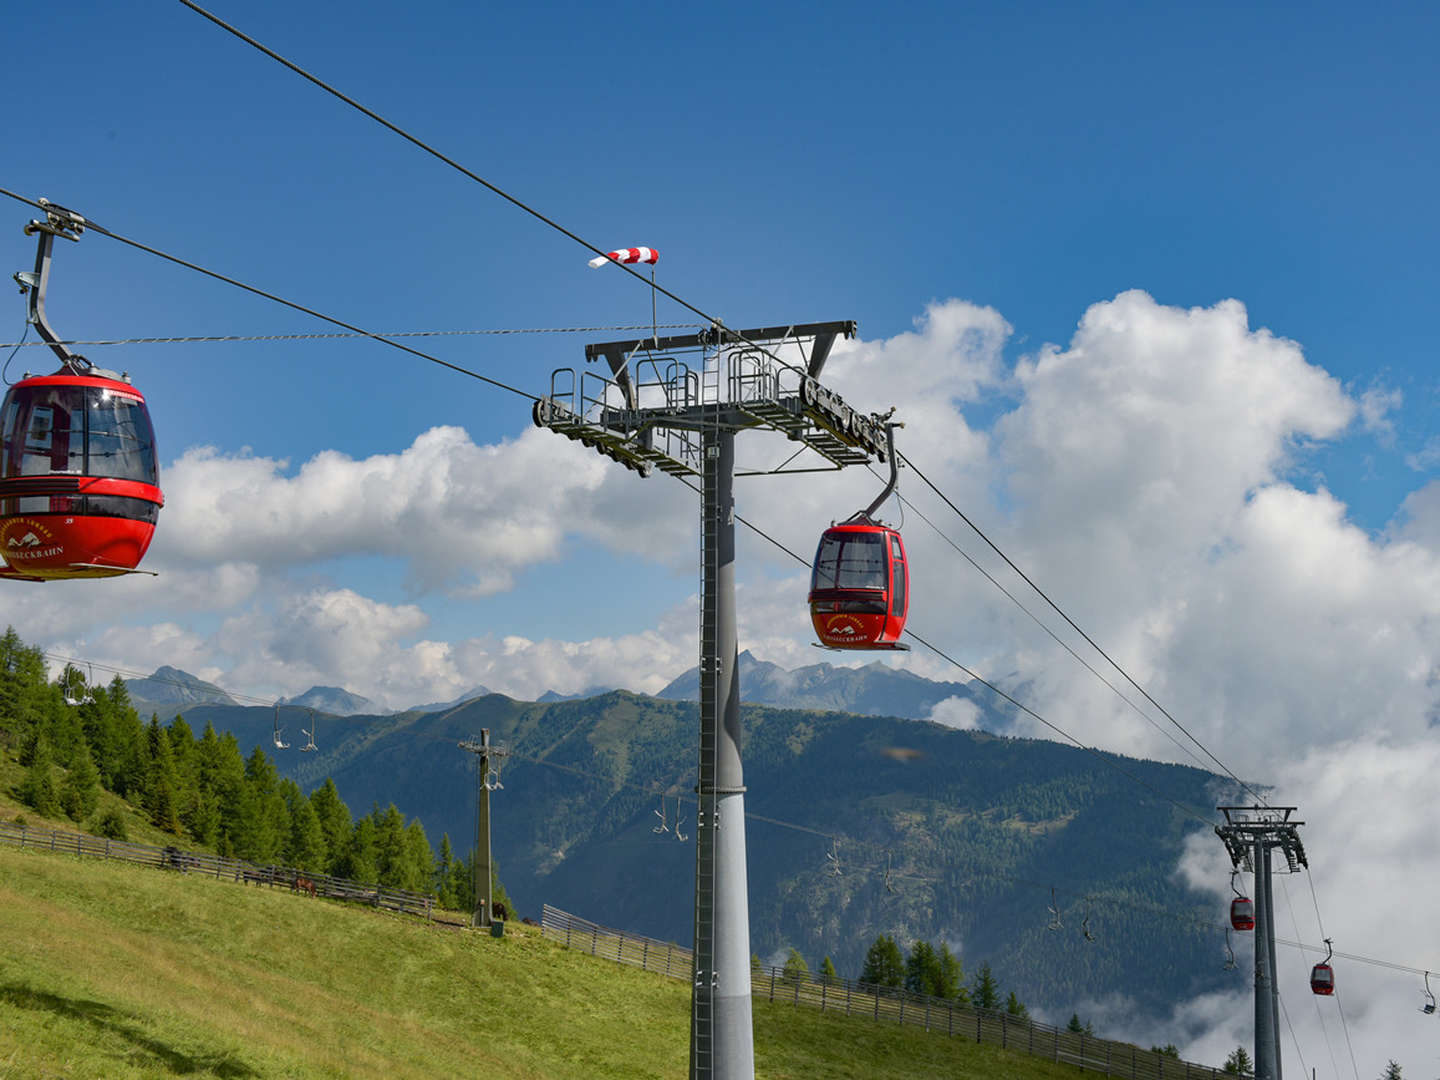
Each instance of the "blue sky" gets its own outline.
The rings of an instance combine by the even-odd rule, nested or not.
[[[1440,569],[1440,449],[1432,343],[1437,278],[1437,9],[1421,5],[772,5],[700,10],[674,6],[254,3],[215,12],[602,247],[654,245],[660,282],[733,326],[856,318],[861,340],[836,351],[826,376],[861,408],[900,407],[907,451],[1227,762],[1291,791],[1347,791],[1377,807],[1409,800],[1356,836],[1338,813],[1310,818],[1329,842],[1376,853],[1373,875],[1440,863],[1434,837],[1412,837],[1404,823],[1432,805]],[[662,477],[643,481],[529,425],[529,403],[366,341],[89,348],[92,360],[134,373],[158,425],[168,500],[149,560],[159,579],[5,589],[0,615],[46,647],[141,671],[169,662],[250,694],[292,694],[336,683],[392,706],[446,698],[479,682],[522,696],[611,682],[653,690],[695,662],[696,509],[692,495]],[[177,4],[58,3],[11,16],[0,186],[74,207],[112,230],[377,331],[615,325],[649,319],[648,291],[612,268],[587,269],[588,253]],[[1172,752],[909,516],[917,627],[1090,742],[1135,754]],[[59,250],[49,300],[55,327],[72,338],[320,332],[315,321],[91,234]],[[789,667],[816,661],[803,614],[804,574],[748,538],[741,545],[742,646]],[[804,482],[743,481],[739,509],[807,553],[823,525],[868,501],[874,482],[848,473]],[[437,355],[536,393],[605,333],[430,339]],[[0,247],[14,269],[29,268],[28,208],[10,201]],[[1395,934],[1356,951],[1409,956],[1425,946],[1398,907]],[[1236,1033],[1196,1005],[1196,1047],[1224,1055]],[[957,522],[908,477],[901,489],[984,562]],[[1336,875],[1334,908],[1369,918],[1375,899]],[[19,339],[24,302],[15,296],[0,316],[0,341]],[[886,661],[948,679],[955,671],[919,654]],[[20,349],[10,374],[52,366],[38,349]],[[1375,1051],[1405,1041],[1375,1012]],[[766,460],[773,447],[748,435],[740,457]],[[690,321],[664,301],[661,322]]]

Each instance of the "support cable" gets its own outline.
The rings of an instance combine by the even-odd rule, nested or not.
[[[127,338],[123,339],[63,340],[56,343],[68,346],[113,346],[145,344],[264,342],[326,340],[368,338],[377,336],[387,338],[586,333],[652,329],[651,325],[627,324],[623,325],[537,328],[498,328],[364,333],[359,332],[303,333],[253,335],[212,335]],[[48,343],[41,341],[28,342],[23,339],[19,342],[0,343],[0,348],[49,347]],[[673,329],[698,327],[696,323],[660,324],[659,328]]]
[[[977,571],[1088,671],[1108,687],[1141,718],[1202,768],[1207,768],[1197,755],[1171,732],[1162,726],[1087,661],[972,557],[952,538],[942,530],[912,502],[897,492],[896,497],[902,506],[912,511]],[[873,474],[874,469],[867,466]]]
[[[380,334],[375,333],[267,291],[126,237],[87,220],[85,227],[124,244],[295,310],[459,373],[533,401],[540,400],[537,396],[485,375],[444,360]],[[0,193],[42,211],[46,209],[45,205],[1,187]]]
[[[916,476],[951,508],[961,519],[1073,629],[1152,705],[1189,739],[1217,766],[1262,805],[1268,805],[1267,801],[1242,780],[1137,682],[1022,570],[943,492],[907,457],[902,453],[900,457]]]
[[[1213,825],[1213,819],[1194,808],[1185,806],[1119,765],[1108,755],[1084,743],[955,659],[909,628],[903,632],[924,646],[936,655],[954,666],[1001,698],[1073,744],[1153,793],[1162,800],[1169,803],[1183,814],[1205,825]],[[737,512],[734,519],[803,565],[810,566],[809,561],[764,531]],[[694,490],[693,485],[682,477],[681,481]]]
[[[1352,1043],[1338,987],[1336,986],[1334,996],[1340,1017],[1355,1080],[1360,1080]],[[1307,879],[1317,920],[1317,926],[1322,938],[1327,940],[1318,903],[1318,896],[1315,889],[1313,878],[1308,863],[1305,867]]]
[[[1318,995],[1311,995],[1332,1067],[1332,1075],[1338,1077],[1339,1069],[1335,1057],[1329,1029],[1320,1006]],[[1294,908],[1292,899],[1289,895],[1288,887],[1283,876],[1281,882],[1282,890],[1297,937],[1301,934]],[[1301,948],[1302,960],[1306,950],[1302,944]]]
[[[333,96],[410,143],[581,246],[594,255],[607,258],[608,251],[596,246],[561,224],[404,129],[199,5],[192,0],[178,0],[185,6],[282,65],[320,89]],[[704,311],[625,264],[611,260],[620,269],[651,289],[652,298],[658,292],[704,320],[706,324],[725,331],[742,343],[793,370],[803,370],[786,363],[768,349],[726,326],[723,320]]]

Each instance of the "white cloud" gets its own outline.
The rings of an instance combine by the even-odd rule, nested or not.
[[[1375,385],[1362,392],[1358,399],[1359,414],[1363,430],[1376,436],[1384,447],[1394,444],[1395,428],[1389,413],[1403,405],[1403,393],[1398,389]]]
[[[978,730],[981,710],[972,700],[956,696],[944,699],[935,705],[926,719],[932,722],[959,730]]]

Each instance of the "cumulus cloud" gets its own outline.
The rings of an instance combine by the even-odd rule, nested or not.
[[[981,710],[972,700],[960,697],[949,697],[935,704],[926,720],[959,730],[978,730]]]

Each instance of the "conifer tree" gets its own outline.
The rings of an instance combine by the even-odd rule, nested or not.
[[[177,785],[174,761],[169,738],[158,722],[158,716],[153,716],[146,737],[148,760],[143,789],[143,805],[155,826],[167,832],[177,834],[181,831],[176,790]]]
[[[404,835],[405,853],[405,883],[403,887],[412,891],[428,893],[432,891],[435,862],[433,852],[420,821],[413,818],[406,826]]]
[[[1236,1047],[1227,1058],[1222,1068],[1222,1072],[1243,1078],[1254,1077],[1254,1067],[1250,1056],[1245,1047],[1241,1045]]]
[[[874,985],[889,987],[901,987],[905,976],[905,961],[900,949],[891,937],[883,934],[878,936],[867,952],[863,969],[859,981]]]
[[[1029,1019],[1028,1009],[1020,1000],[1016,992],[1013,989],[1008,995],[1005,1006],[1005,1011],[1008,1015],[1027,1020]]]
[[[93,814],[98,804],[100,789],[100,776],[91,758],[88,746],[82,742],[61,785],[59,795],[61,805],[65,812],[72,820],[79,822]]]
[[[318,817],[311,802],[303,794],[294,781],[287,779],[281,782],[281,791],[288,812],[290,829],[283,853],[283,861],[289,866],[311,871],[321,871],[327,862],[325,836]]]
[[[379,875],[376,848],[376,833],[375,824],[371,817],[367,816],[356,821],[347,850],[344,864],[341,875],[362,883],[377,883]]]
[[[379,884],[389,887],[403,888],[405,879],[405,825],[403,816],[392,802],[383,812],[377,804],[372,808],[370,819],[374,825],[375,845],[376,879]]]
[[[801,952],[791,946],[782,969],[782,978],[789,983],[796,984],[807,978],[810,972]]]
[[[938,974],[938,996],[963,1003],[969,1002],[969,993],[963,984],[963,970],[960,960],[952,953],[947,943],[942,942],[937,960]]]
[[[839,977],[834,965],[828,953],[823,959],[821,971],[821,981],[827,984],[832,984],[839,981]]]
[[[435,866],[434,887],[439,907],[453,909],[457,908],[451,878],[451,870],[454,860],[454,856],[448,834],[443,832],[438,861]]]
[[[40,815],[47,817],[54,817],[60,810],[59,796],[53,779],[53,760],[48,739],[42,734],[33,740],[29,766],[19,792],[20,798]]]
[[[324,837],[327,854],[326,872],[342,876],[341,866],[346,863],[353,828],[350,812],[340,797],[332,779],[327,778],[321,786],[311,792],[310,801],[316,813]]]
[[[932,945],[925,941],[917,940],[912,946],[906,962],[905,988],[911,992],[928,995],[938,995],[939,981],[939,970],[938,959]]]
[[[975,1007],[983,1009],[997,1009],[1000,1004],[1000,993],[998,984],[994,977],[988,962],[982,965],[976,977],[972,992],[971,999]]]

